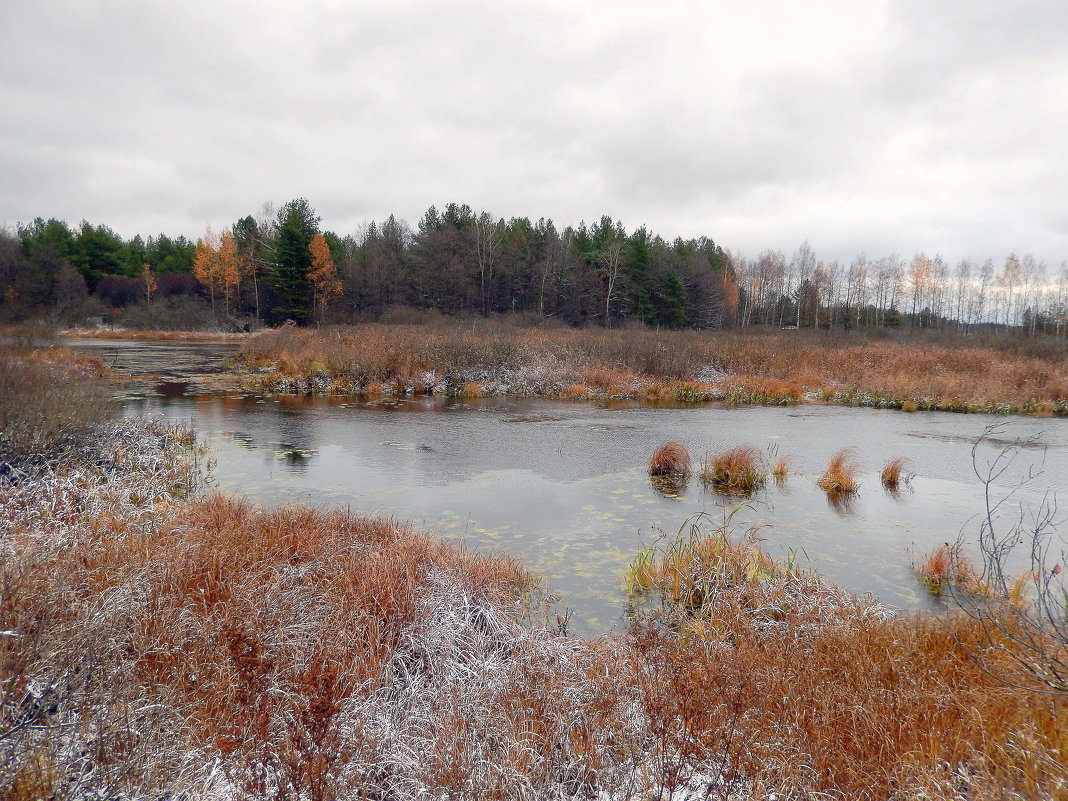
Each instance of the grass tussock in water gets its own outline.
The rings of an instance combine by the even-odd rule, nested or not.
[[[793,455],[787,454],[776,458],[772,468],[771,472],[777,484],[784,484],[789,476],[793,459]]]
[[[670,401],[718,400],[730,403],[788,404],[809,401],[908,409],[1051,414],[1068,414],[1068,367],[1063,349],[1011,349],[1005,342],[902,336],[898,340],[809,331],[719,332],[537,328],[523,328],[492,321],[479,320],[418,325],[367,324],[310,330],[290,328],[254,334],[242,343],[240,363],[252,371],[249,382],[273,390],[361,393],[376,384],[392,392],[460,395],[473,381],[482,393],[573,398],[625,397]]]
[[[743,445],[720,452],[707,455],[702,467],[701,477],[706,485],[720,492],[742,494],[751,493],[765,484],[767,472],[763,455],[755,446]]]
[[[860,468],[855,451],[845,447],[833,454],[824,473],[817,482],[818,486],[831,496],[848,496],[860,489],[855,477]]]
[[[991,595],[991,590],[983,580],[981,574],[972,566],[959,543],[944,543],[926,554],[920,562],[913,564],[913,571],[932,595],[939,596],[946,592],[955,592],[968,596],[981,597]]]
[[[897,490],[900,486],[902,482],[909,482],[909,477],[906,472],[908,465],[908,460],[904,458],[896,458],[889,461],[882,470],[880,476],[882,485],[889,490]]]
[[[691,460],[688,451],[683,443],[673,440],[663,444],[653,453],[648,465],[648,473],[652,476],[673,476],[684,477],[689,475],[691,470]]]

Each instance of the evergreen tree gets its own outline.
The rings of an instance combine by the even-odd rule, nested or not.
[[[686,288],[675,268],[670,268],[659,278],[655,300],[655,323],[660,325],[673,329],[689,327],[689,320],[686,313],[687,297]]]
[[[627,260],[627,273],[629,281],[631,304],[630,312],[647,325],[656,322],[652,301],[652,257],[651,238],[645,226],[641,226],[629,236]]]
[[[301,324],[308,320],[312,301],[312,291],[308,276],[311,265],[311,255],[309,250],[312,240],[319,231],[318,225],[320,220],[306,199],[300,198],[286,204],[279,210],[277,218],[278,230],[275,246],[271,282],[274,293],[275,303],[270,313],[271,321],[276,323],[291,319]]]

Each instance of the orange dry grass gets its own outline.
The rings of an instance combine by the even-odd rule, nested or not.
[[[483,396],[484,392],[483,387],[477,382],[471,381],[464,384],[459,393],[461,397],[472,398],[478,398]]]
[[[605,394],[639,397],[650,384],[681,387],[713,369],[727,375],[714,389],[732,403],[795,403],[806,393],[817,393],[827,400],[850,404],[965,411],[1068,412],[1068,375],[1063,349],[1017,351],[977,343],[974,338],[946,341],[918,337],[897,342],[811,332],[676,332],[637,330],[519,328],[488,321],[457,323],[447,321],[434,325],[369,324],[309,330],[292,328],[256,334],[244,340],[241,352],[246,366],[278,365],[284,352],[289,354],[287,370],[295,376],[312,374],[311,364],[319,364],[331,376],[348,378],[357,388],[369,381],[388,381],[396,377],[415,384],[428,370],[440,378],[469,370],[490,371],[541,368],[545,380],[521,393],[561,395],[571,386],[583,383]]]
[[[840,450],[831,457],[826,471],[816,484],[830,494],[849,494],[855,492],[859,486],[855,479],[855,474],[859,468],[859,464],[855,461],[855,452],[849,448]]]
[[[947,588],[973,595],[988,595],[989,591],[981,577],[969,562],[958,544],[944,543],[933,550],[925,557],[921,564],[913,566],[914,571],[933,595],[939,595]]]
[[[195,743],[227,753],[252,748],[262,737],[261,728],[280,724],[289,713],[282,699],[294,698],[335,709],[351,694],[374,692],[386,674],[383,669],[404,628],[427,613],[418,596],[430,573],[440,570],[454,576],[469,596],[507,604],[532,582],[513,559],[474,556],[391,523],[294,507],[260,512],[246,503],[218,496],[184,506],[158,533],[102,532],[102,539],[72,549],[38,577],[37,595],[43,605],[58,586],[76,579],[82,601],[67,600],[68,607],[120,593],[134,581],[145,599],[128,622],[125,650],[138,683],[182,712]],[[81,625],[71,610],[70,625]]]
[[[648,465],[648,471],[650,475],[659,476],[685,476],[690,474],[691,462],[689,454],[684,444],[678,441],[669,441],[660,446],[653,454]]]
[[[0,628],[28,632],[49,626],[57,651],[71,655],[71,680],[91,685],[122,714],[156,709],[175,736],[193,753],[221,767],[244,795],[262,794],[265,770],[284,797],[384,796],[394,780],[459,798],[474,786],[483,798],[552,797],[580,788],[587,795],[663,797],[698,772],[736,783],[721,793],[856,798],[1058,797],[1068,785],[1068,699],[997,680],[1011,644],[970,617],[890,616],[787,565],[776,565],[751,538],[685,537],[634,577],[660,587],[671,604],[666,628],[636,626],[628,636],[585,643],[541,632],[500,632],[490,610],[511,602],[530,580],[510,559],[473,557],[387,522],[291,507],[267,512],[218,496],[171,510],[153,532],[130,529],[119,517],[102,522],[94,537],[19,568],[16,593],[4,584]],[[435,584],[486,605],[459,605],[461,624],[435,630],[437,616],[450,614],[447,602],[426,593]],[[22,646],[0,638],[0,679],[17,678]],[[20,779],[24,794],[52,795],[56,782],[32,771]],[[131,763],[129,779],[145,790],[157,787]],[[153,737],[152,719],[138,728],[138,738]],[[450,650],[451,668],[433,650]]]
[[[789,475],[790,469],[793,459],[793,455],[788,455],[777,458],[772,469],[772,474],[777,482],[784,482]]]
[[[995,677],[1002,658],[988,647],[981,625],[963,616],[940,618],[908,615],[886,620],[858,618],[798,634],[790,627],[739,628],[737,617],[713,611],[707,621],[705,647],[688,647],[672,637],[644,631],[637,638],[647,667],[637,675],[647,716],[662,726],[656,749],[664,753],[727,753],[731,774],[750,778],[757,787],[789,796],[868,799],[1025,797],[1063,797],[1068,777],[1068,699],[1006,685]],[[982,666],[973,658],[982,653]]]
[[[655,723],[664,723],[656,748],[663,753],[723,753],[731,771],[763,790],[806,797],[823,794],[846,798],[954,798],[966,782],[969,798],[1003,794],[1009,786],[1028,798],[1068,787],[1068,697],[1046,695],[1037,681],[1011,686],[996,677],[1015,670],[1011,642],[979,620],[965,616],[892,615],[788,564],[775,564],[749,536],[736,541],[722,529],[702,538],[696,530],[674,542],[659,559],[647,551],[635,562],[632,579],[635,590],[658,589],[665,604],[659,626],[632,630],[645,667],[636,674],[647,714]]]
[[[908,464],[908,460],[904,458],[897,458],[888,462],[884,467],[881,473],[881,481],[884,486],[889,489],[897,489],[903,479],[903,473]],[[904,480],[909,480],[906,476]]]
[[[723,492],[749,493],[763,485],[765,478],[765,470],[763,456],[755,446],[745,445],[707,456],[700,475],[705,483]]]

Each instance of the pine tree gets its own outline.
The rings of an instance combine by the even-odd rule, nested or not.
[[[300,198],[285,204],[278,212],[278,232],[275,246],[271,282],[275,298],[275,304],[271,311],[272,322],[278,322],[290,319],[302,324],[307,321],[313,300],[311,284],[308,277],[312,267],[310,245],[318,230],[319,218],[306,199]]]

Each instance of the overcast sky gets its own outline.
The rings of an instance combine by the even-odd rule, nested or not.
[[[747,2],[657,2],[321,0],[287,3],[188,0],[184,2],[4,0],[0,38],[0,226],[46,217],[106,224],[122,234],[200,235],[208,223],[218,230],[263,205],[307,196],[327,227],[343,235],[392,213],[414,225],[431,204],[462,203],[503,216],[551,217],[560,225],[611,215],[630,230],[643,224],[665,237],[706,235],[750,256],[769,246],[790,254],[806,237],[823,259],[939,251],[950,260],[1030,252],[1053,267],[1068,257],[1068,7],[1066,0],[751,0]]]

